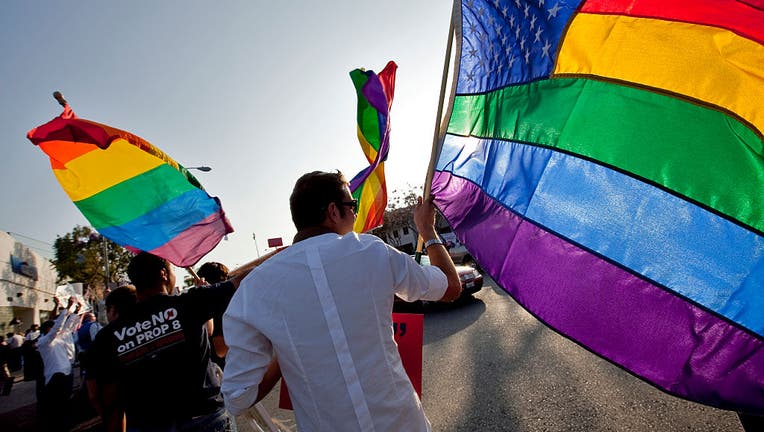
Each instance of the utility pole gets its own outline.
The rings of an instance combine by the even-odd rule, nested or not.
[[[257,244],[256,235],[257,234],[253,233],[253,241],[254,239],[257,255],[258,259],[260,256],[259,249]]]
[[[105,236],[101,235],[103,250],[104,261],[105,281],[105,289],[108,290],[108,286],[110,278],[109,265],[108,249],[108,245],[107,240]]]

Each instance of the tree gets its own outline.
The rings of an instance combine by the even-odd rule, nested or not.
[[[58,283],[73,282],[81,282],[90,289],[100,291],[106,286],[107,282],[116,282],[125,278],[127,266],[132,256],[130,252],[113,242],[107,239],[89,227],[76,226],[71,232],[62,236],[58,236],[54,242],[54,251],[55,257],[52,262],[58,273]],[[108,259],[108,281],[106,280],[105,255]]]
[[[389,196],[387,208],[384,215],[384,225],[371,231],[372,234],[376,235],[392,246],[400,249],[402,236],[396,237],[393,233],[407,228],[414,233],[418,233],[413,218],[413,211],[417,202],[417,198],[422,195],[422,187],[409,184],[403,189],[397,189],[392,191]],[[438,212],[436,215],[436,227],[442,227],[447,225],[444,218]]]

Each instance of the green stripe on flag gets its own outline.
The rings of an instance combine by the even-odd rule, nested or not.
[[[350,73],[351,80],[353,81],[358,97],[357,119],[358,127],[361,132],[369,143],[378,153],[381,143],[379,125],[379,119],[377,110],[371,106],[366,98],[362,95],[362,89],[369,79],[367,75],[357,68]]]
[[[763,139],[748,127],[730,115],[669,96],[613,83],[577,78],[559,78],[510,87],[479,95],[456,96],[448,132],[456,135],[513,140],[554,148],[595,160],[646,179],[715,210],[759,231],[764,231],[764,193],[750,194],[751,190],[761,190],[764,177]]]
[[[117,184],[101,192],[86,199],[74,203],[96,229],[112,226],[118,226],[135,219],[190,190],[195,188],[180,172],[165,163],[155,168]],[[157,188],[161,185],[161,190]]]

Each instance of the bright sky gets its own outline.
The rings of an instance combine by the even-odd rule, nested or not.
[[[78,116],[132,132],[154,144],[185,166],[208,165],[214,169],[209,173],[194,172],[209,193],[220,198],[235,231],[201,261],[218,260],[232,267],[256,257],[255,233],[260,254],[265,253],[268,238],[281,237],[289,244],[295,232],[289,213],[288,198],[295,180],[306,171],[340,169],[350,178],[364,167],[365,160],[356,136],[356,96],[348,73],[357,66],[380,71],[390,59],[399,65],[391,117],[391,147],[386,168],[388,191],[423,184],[429,159],[451,10],[450,0],[392,0],[384,2],[360,0],[304,1],[173,1],[137,0],[126,2],[81,1],[67,2],[51,1],[14,1],[5,3],[0,18],[0,96],[0,137],[5,155],[0,161],[4,190],[0,229],[48,243],[87,222],[68,198],[52,174],[47,157],[26,139],[27,131],[57,116],[62,111],[51,95],[54,90],[61,90]]]

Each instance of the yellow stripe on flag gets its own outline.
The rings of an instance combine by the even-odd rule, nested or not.
[[[761,133],[764,129],[764,112],[761,108],[764,97],[764,46],[722,28],[655,19],[610,15],[580,13],[575,17],[567,31],[554,71],[555,75],[592,75],[630,82],[686,96],[727,110],[749,122]]]
[[[105,150],[90,151],[66,163],[66,169],[53,169],[54,173],[63,188],[72,200],[76,202],[94,195],[113,186],[150,170],[166,162],[140,149],[123,139],[118,138]]]
[[[381,178],[384,178],[384,164],[382,163],[371,173],[364,184],[361,196],[359,200],[359,210],[354,225],[354,231],[359,232],[365,232],[378,226],[381,225],[382,221],[369,220],[368,215],[373,213],[376,217],[379,213],[383,213],[384,207],[381,212],[379,210],[380,205],[384,206],[384,203],[376,202],[382,200],[381,194],[382,186]]]
[[[367,159],[370,164],[373,163],[377,156],[378,152],[368,141],[361,131],[360,126],[357,129],[357,135],[363,152]]]

